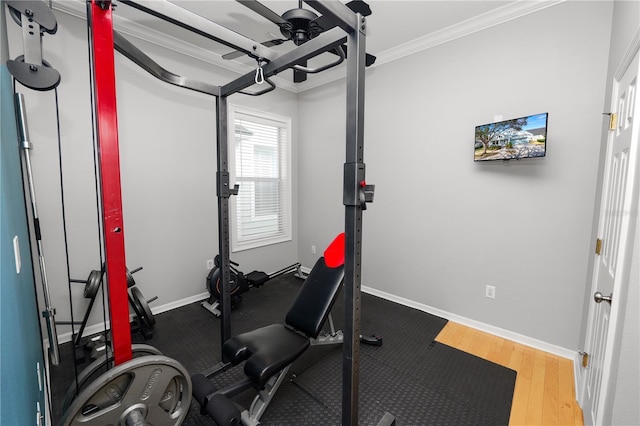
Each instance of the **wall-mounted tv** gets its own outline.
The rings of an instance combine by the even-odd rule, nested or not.
[[[474,161],[506,160],[542,157],[546,156],[546,148],[548,113],[542,113],[528,116],[481,125],[475,128],[475,145]]]

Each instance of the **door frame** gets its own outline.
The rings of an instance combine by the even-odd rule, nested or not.
[[[601,418],[611,420],[613,408],[613,401],[612,382],[618,362],[616,355],[619,351],[621,343],[621,336],[624,325],[625,304],[627,297],[632,263],[633,241],[638,220],[636,218],[638,211],[633,214],[633,209],[639,206],[640,188],[631,188],[630,199],[625,201],[625,206],[630,206],[631,211],[624,210],[625,216],[622,221],[620,245],[621,249],[612,290],[613,298],[611,305],[607,342],[605,348],[601,386],[603,390],[600,394],[599,400],[593,403],[600,405]],[[640,27],[634,35],[633,39],[619,64],[613,77],[610,109],[618,108],[614,101],[618,94],[616,85],[631,65],[636,55],[640,55]],[[587,289],[588,306],[587,323],[584,338],[584,345],[586,346],[591,327],[590,322],[594,306],[593,295],[596,277],[595,273],[597,262],[595,251],[592,251],[593,261],[590,272],[591,279]],[[586,396],[586,375],[579,356],[575,362],[576,382],[579,398],[579,405],[583,407]],[[632,186],[640,173],[640,158],[637,152],[640,148],[640,142],[636,141],[636,150],[630,158],[629,169],[633,173],[627,173],[627,180]],[[599,234],[601,225],[602,203],[603,190],[599,195],[597,230]],[[608,146],[613,136],[608,130],[605,139],[607,145],[604,162],[608,161]],[[600,185],[605,185],[604,174],[607,168],[605,163]],[[639,120],[633,125],[640,126],[640,118],[637,113],[634,120]],[[640,97],[636,97],[635,104],[640,103]],[[628,239],[632,239],[631,244],[626,243]],[[640,78],[640,69],[638,74]]]

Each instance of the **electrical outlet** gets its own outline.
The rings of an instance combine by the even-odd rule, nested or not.
[[[485,295],[486,297],[491,299],[495,299],[496,287],[491,285],[486,285],[485,291]]]
[[[208,270],[210,270],[214,268],[214,261],[213,259],[209,259],[206,261],[207,269]]]
[[[315,245],[311,245],[311,252],[312,254],[316,254],[316,247]]]

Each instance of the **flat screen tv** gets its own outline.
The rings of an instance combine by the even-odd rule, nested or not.
[[[546,156],[546,148],[548,113],[542,113],[533,115],[476,126],[475,131],[475,145],[474,161],[508,160],[541,157]]]

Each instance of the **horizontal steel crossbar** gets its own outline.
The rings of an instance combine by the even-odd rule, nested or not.
[[[116,31],[114,31],[114,45],[115,49],[140,67],[148,72],[155,77],[167,83],[195,91],[215,96],[219,96],[219,86],[209,84],[175,74],[163,68],[143,52]]]

